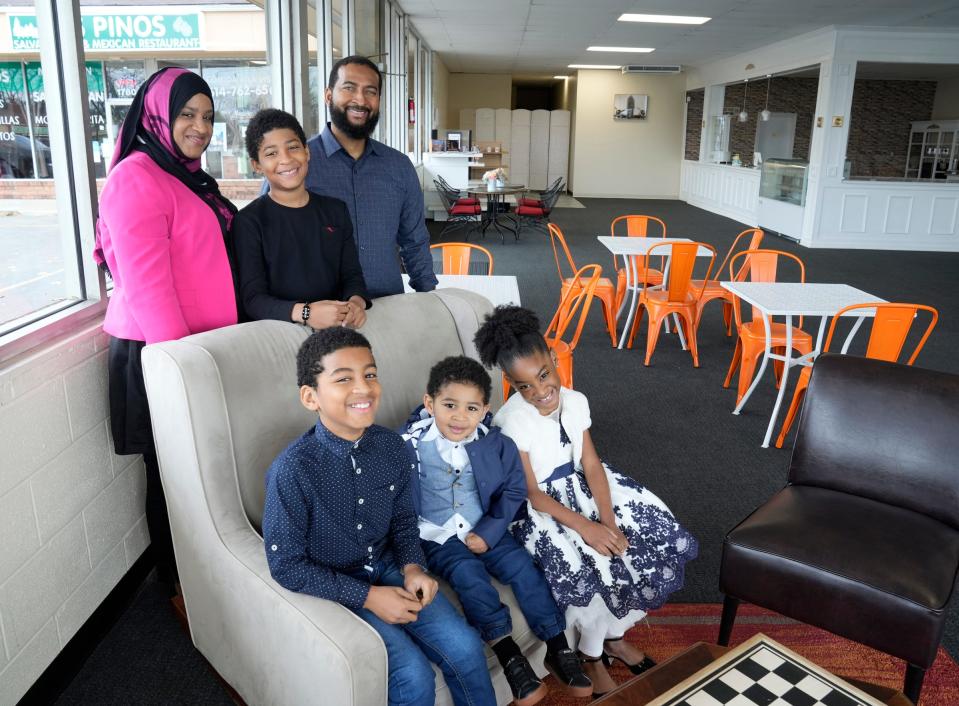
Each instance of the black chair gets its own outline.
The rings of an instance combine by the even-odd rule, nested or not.
[[[718,643],[727,646],[740,599],[762,606],[907,661],[903,692],[917,703],[925,673],[935,660],[959,569],[959,376],[869,359],[826,354],[816,361],[801,417],[786,486],[726,535],[719,586],[726,595]]]
[[[457,203],[455,196],[446,191],[435,179],[434,184],[440,197],[447,214],[447,224],[441,232],[439,237],[444,237],[448,232],[462,228],[467,228],[467,241],[469,232],[481,217],[482,211],[480,204],[470,205]]]

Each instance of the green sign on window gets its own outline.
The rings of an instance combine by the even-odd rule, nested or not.
[[[200,49],[199,13],[167,14],[144,14],[106,14],[84,15],[81,19],[85,51],[107,51],[111,50],[134,51],[179,50]],[[22,51],[36,51],[39,47],[39,32],[36,17],[32,15],[8,15],[13,48]]]

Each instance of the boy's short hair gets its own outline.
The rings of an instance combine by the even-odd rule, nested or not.
[[[444,359],[433,366],[430,372],[427,387],[427,394],[434,399],[445,385],[456,383],[475,386],[482,392],[484,405],[490,402],[492,385],[490,376],[484,367],[478,362],[465,356],[452,356]]]
[[[356,347],[364,347],[372,351],[371,345],[367,338],[353,329],[341,325],[316,331],[304,341],[297,353],[297,379],[299,387],[305,386],[316,387],[316,378],[324,369],[322,361],[325,356],[340,349]]]
[[[266,134],[275,129],[289,129],[293,131],[305,147],[307,140],[304,130],[296,117],[285,111],[273,108],[266,108],[258,111],[247,125],[245,140],[246,149],[251,160],[258,160],[258,151]]]
[[[372,60],[365,56],[359,55],[352,55],[342,58],[334,63],[329,74],[327,87],[331,90],[333,90],[339,77],[338,74],[340,67],[350,64],[355,64],[367,67],[372,70],[377,74],[379,83],[378,89],[382,91],[382,74],[378,66]]]

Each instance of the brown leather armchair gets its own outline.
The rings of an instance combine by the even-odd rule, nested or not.
[[[787,485],[726,535],[724,543],[719,587],[726,594],[718,643],[727,646],[740,599],[759,605],[903,659],[907,664],[903,692],[917,703],[924,675],[935,659],[959,569],[959,376],[850,356],[824,355],[815,364],[794,448]]]

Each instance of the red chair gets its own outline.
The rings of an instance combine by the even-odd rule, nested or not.
[[[574,273],[574,280],[582,284],[566,290],[555,313],[543,335],[549,348],[555,353],[557,370],[562,386],[573,389],[573,354],[582,333],[602,270],[601,266],[594,264],[583,267]],[[568,341],[564,339],[571,323],[579,315],[575,329]],[[504,401],[508,398],[510,386],[504,373],[503,378]]]
[[[657,244],[650,248],[644,256],[643,270],[644,276],[643,287],[629,340],[630,349],[645,310],[649,312],[645,365],[648,366],[665,319],[672,314],[677,314],[683,327],[695,367],[699,367],[696,331],[698,296],[690,283],[700,247],[708,248],[712,254],[704,277],[708,282],[716,257],[715,249],[711,245],[696,242]],[[669,252],[670,261],[668,279],[663,288],[651,289],[646,279],[651,271],[648,260],[656,251]]]
[[[456,205],[480,205],[480,200],[474,196],[462,196],[462,192],[451,185],[441,176],[437,174],[434,183],[439,191],[441,188],[447,192]]]
[[[459,275],[466,275],[470,274],[469,270],[472,251],[478,251],[484,253],[488,260],[486,275],[493,275],[494,259],[490,251],[481,246],[469,243],[450,242],[431,245],[430,250],[440,250],[442,261],[442,274]]]
[[[571,277],[565,277],[561,262],[560,251],[562,251],[570,273],[575,273],[578,269],[576,265],[560,228],[551,222],[547,227],[550,238],[561,286],[561,298],[565,297],[567,290],[577,282],[575,275]],[[602,303],[604,319],[610,336],[612,346],[615,347],[617,343],[616,328],[616,321],[615,290],[610,279],[603,277],[598,280],[595,290],[595,295]]]
[[[690,288],[696,292],[698,299],[696,318],[694,326],[698,329],[703,310],[706,304],[720,298],[723,302],[723,315],[727,336],[731,335],[732,329],[732,316],[733,296],[730,291],[722,287],[718,279],[725,272],[727,265],[740,243],[746,236],[750,236],[750,242],[746,249],[753,250],[759,249],[765,233],[759,228],[746,229],[738,234],[729,249],[724,259],[717,269],[715,278],[702,280],[694,279],[690,281]],[[732,281],[741,281],[746,277],[748,263],[744,262],[738,272],[732,277]]]
[[[728,388],[734,373],[741,366],[738,384],[737,405],[751,384],[758,359],[765,352],[765,327],[762,314],[753,309],[751,321],[743,322],[740,299],[736,297],[732,306],[738,333],[737,343],[723,387]],[[802,261],[794,255],[782,251],[758,249],[739,252],[731,258],[729,269],[731,280],[737,272],[737,263],[748,258],[748,280],[755,282],[777,282],[777,269],[780,258],[791,260],[798,264],[801,282],[805,282],[805,270]],[[811,353],[813,349],[812,336],[801,329],[803,318],[799,317],[799,327],[792,327],[792,347],[803,355]],[[770,322],[771,349],[775,352],[785,353],[787,329],[784,323]],[[783,365],[781,361],[774,360],[774,368],[778,388],[781,378]]]
[[[666,224],[660,219],[652,216],[640,215],[623,215],[613,219],[610,228],[611,236],[623,235],[617,232],[617,224],[625,223],[626,235],[630,237],[653,237],[651,230],[659,231],[659,237],[666,237]],[[660,258],[660,269],[652,269],[648,274],[644,275],[643,266],[644,260],[638,256],[633,258],[638,281],[648,281],[651,286],[663,284],[663,274],[664,258]],[[613,266],[617,274],[615,305],[619,308],[626,293],[626,273],[625,266],[629,264],[624,257],[624,267],[618,267],[615,254],[613,260]],[[652,223],[659,224],[651,229]]]
[[[550,224],[549,218],[552,209],[559,197],[559,192],[557,191],[544,197],[544,200],[537,206],[524,205],[518,203],[515,212],[517,219],[516,239],[524,226],[529,226],[541,228]]]
[[[865,357],[891,362],[898,362],[901,352],[913,323],[919,310],[930,312],[931,317],[926,329],[905,364],[912,366],[938,321],[938,311],[931,306],[903,303],[851,304],[840,310],[832,319],[823,350],[828,353],[837,324],[845,313],[858,310],[875,310]],[[776,442],[776,448],[782,448],[785,438],[794,422],[805,396],[813,367],[804,366],[799,376],[793,398]],[[846,340],[841,351],[845,354],[858,327],[858,323]]]
[[[464,227],[468,228],[473,225],[482,213],[482,208],[478,203],[474,205],[469,205],[457,204],[452,198],[449,193],[442,189],[438,189],[437,192],[440,196],[447,214],[447,225],[440,234],[440,238],[448,232]]]
[[[539,198],[532,198],[522,197],[517,200],[517,206],[529,206],[542,208],[543,204],[547,197],[554,193],[562,191],[564,187],[562,177],[558,177],[546,190],[541,193]]]

